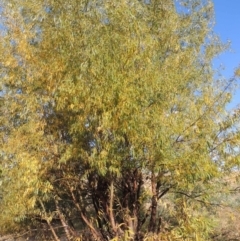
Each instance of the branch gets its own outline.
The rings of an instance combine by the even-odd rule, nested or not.
[[[99,239],[101,236],[97,230],[95,229],[91,223],[84,214],[83,210],[82,209],[77,201],[72,189],[71,188],[69,184],[67,182],[72,198],[74,203],[77,209],[80,213],[82,219],[85,223],[90,229],[91,230],[95,240],[99,240]]]
[[[202,196],[202,194],[196,195],[195,196],[185,193],[181,191],[174,191],[176,192],[172,192],[175,193],[180,194],[192,199],[196,201],[204,204],[204,205],[219,206],[223,206],[223,205],[215,203],[207,202],[200,199],[198,199],[196,198]]]
[[[44,220],[46,220],[47,223],[54,237],[55,241],[60,241],[60,240],[57,235],[51,223],[47,217],[46,215],[46,211],[43,203],[40,199],[39,202],[42,208],[45,215]]]
[[[158,199],[159,199],[165,195],[170,189],[169,187],[167,188],[161,192],[162,193],[158,195]]]
[[[113,202],[114,192],[113,181],[111,181],[110,188],[110,201],[109,214],[110,222],[113,229],[116,234],[117,230],[114,217],[113,212]]]

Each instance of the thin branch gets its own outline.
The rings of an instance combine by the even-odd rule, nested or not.
[[[167,188],[161,192],[162,193],[158,195],[158,199],[159,199],[165,195],[170,189],[169,187]]]
[[[196,198],[202,196],[202,194],[197,195],[193,196],[189,194],[185,193],[181,191],[174,191],[176,192],[172,192],[175,193],[180,194],[192,199],[196,201],[204,204],[204,205],[219,206],[219,207],[224,205],[221,204],[208,202],[207,202],[203,200],[199,199]]]
[[[117,230],[115,221],[113,213],[113,208],[114,194],[114,190],[113,181],[111,181],[110,188],[110,201],[109,214],[110,222],[113,229],[116,234],[117,232]]]
[[[45,215],[44,219],[47,223],[54,237],[55,241],[60,241],[60,240],[57,235],[51,223],[47,217],[46,216],[46,211],[43,203],[40,199],[39,202],[43,210]]]
[[[77,201],[77,200],[69,184],[68,185],[72,198],[73,198],[74,205],[75,205],[77,209],[80,213],[82,219],[85,223],[90,229],[91,230],[93,235],[95,239],[95,240],[99,240],[101,236],[97,230],[95,229],[91,223],[84,214],[83,210],[82,209]]]

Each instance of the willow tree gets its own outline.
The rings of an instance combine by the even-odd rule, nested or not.
[[[212,225],[207,216],[206,206],[210,201],[212,189],[225,171],[231,171],[238,163],[238,154],[226,148],[237,144],[237,131],[231,127],[236,119],[226,116],[225,106],[230,100],[231,85],[235,77],[229,81],[214,78],[215,73],[211,65],[211,60],[225,48],[213,33],[213,5],[211,1],[196,0],[188,1],[159,0],[143,1],[55,0],[2,0],[2,18],[4,29],[1,36],[1,118],[1,171],[0,229],[2,233],[11,232],[34,227],[50,230],[56,241],[63,231],[67,238],[82,236],[84,240],[152,240],[156,238],[163,240],[207,240]]]

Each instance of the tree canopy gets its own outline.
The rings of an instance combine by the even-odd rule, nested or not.
[[[239,71],[229,80],[217,77],[212,65],[212,59],[227,48],[213,32],[214,19],[213,4],[210,0],[153,0],[149,1],[127,0],[118,1],[84,0],[38,0],[2,0],[2,20],[4,28],[1,33],[0,80],[1,85],[0,122],[0,195],[0,234],[35,230],[42,235],[48,229],[55,241],[64,233],[69,241],[73,237],[85,240],[204,240],[208,240],[214,226],[208,208],[213,203],[212,196],[221,185],[221,177],[238,169],[239,161],[239,149],[238,112],[226,113],[226,105],[231,99],[232,89]]]

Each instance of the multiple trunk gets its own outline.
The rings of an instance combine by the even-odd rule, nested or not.
[[[145,232],[156,233],[160,233],[161,218],[158,214],[158,199],[163,196],[158,194],[160,188],[156,181],[156,177],[153,173],[150,180],[151,186],[146,186],[144,182],[146,179],[138,169],[131,171],[126,171],[121,178],[114,178],[110,176],[100,176],[95,173],[90,173],[83,187],[80,187],[79,181],[75,183],[75,187],[66,180],[62,181],[61,185],[65,187],[64,196],[68,199],[72,206],[71,211],[67,207],[67,202],[60,194],[59,201],[55,198],[55,208],[67,240],[71,240],[72,237],[77,235],[80,225],[80,233],[88,230],[85,239],[88,240],[96,240],[101,241],[110,240],[116,237],[120,238],[127,234],[132,241],[142,241]],[[145,188],[151,188],[151,199],[148,203],[149,207],[146,209],[146,203],[141,201],[142,195]],[[52,230],[54,236],[56,241],[58,240],[56,233]],[[82,223],[79,225],[74,225],[78,222]],[[69,222],[73,223],[70,228]],[[77,222],[73,220],[78,220]]]

